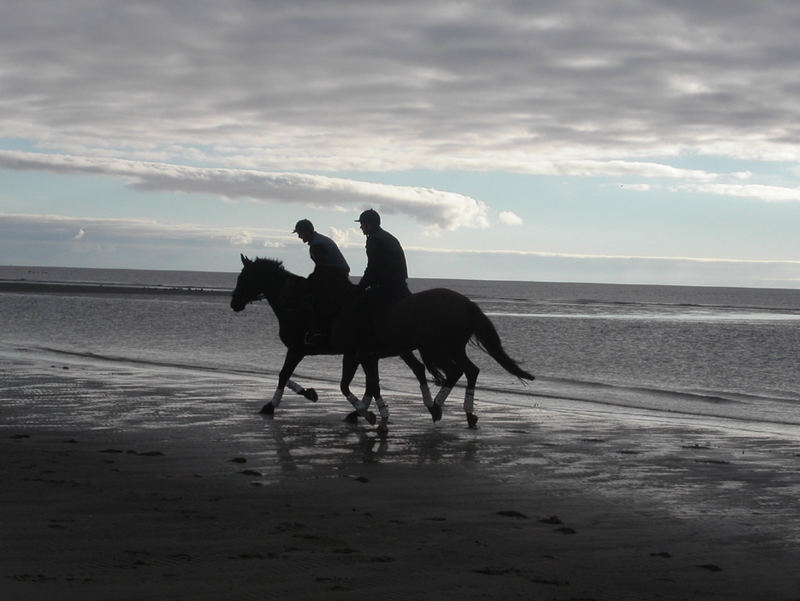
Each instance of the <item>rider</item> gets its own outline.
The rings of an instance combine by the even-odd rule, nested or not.
[[[317,266],[330,266],[349,274],[350,268],[340,250],[334,241],[328,237],[316,232],[312,223],[307,219],[302,219],[297,222],[293,233],[297,233],[299,238],[305,243],[309,244],[309,254],[315,265],[315,271]]]
[[[302,310],[306,312],[309,325],[309,329],[305,336],[305,344],[312,346],[318,344],[325,338],[325,333],[329,330],[335,310],[326,299],[320,298],[318,280],[321,267],[328,267],[340,272],[347,278],[351,269],[334,240],[315,231],[313,224],[307,219],[302,219],[297,222],[293,231],[303,242],[308,244],[310,256],[315,265],[315,269],[309,276],[310,291],[303,295],[300,301]]]
[[[406,281],[408,277],[406,259],[403,249],[398,240],[391,234],[380,227],[381,219],[378,213],[371,208],[361,213],[356,221],[360,223],[361,229],[366,236],[367,267],[358,285],[359,289],[368,290],[382,305],[390,304],[411,294]]]
[[[376,312],[410,295],[407,283],[408,274],[406,260],[402,246],[394,236],[382,228],[380,215],[372,208],[361,213],[356,222],[360,222],[361,230],[366,236],[367,267],[358,285],[358,289],[366,291],[365,307],[367,314],[362,321],[361,338],[369,343],[371,337],[368,330],[374,330],[370,326]]]

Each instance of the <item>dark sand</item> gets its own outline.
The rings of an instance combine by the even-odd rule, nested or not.
[[[0,600],[424,599],[643,600],[653,599],[800,600],[798,439],[719,427],[688,420],[616,415],[547,400],[540,407],[524,408],[503,404],[503,399],[478,396],[479,430],[468,430],[454,397],[442,422],[434,426],[416,399],[388,395],[393,411],[390,433],[383,439],[370,426],[341,423],[347,405],[329,388],[316,405],[290,395],[272,421],[256,415],[266,383],[234,375],[197,373],[175,368],[148,371],[83,361],[36,361],[0,356],[0,534]]]

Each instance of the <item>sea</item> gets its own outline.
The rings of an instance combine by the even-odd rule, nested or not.
[[[476,346],[468,351],[481,370],[475,409],[479,410],[481,402],[547,408],[571,403],[582,411],[697,420],[759,432],[797,435],[800,418],[800,290],[465,280],[411,279],[412,292],[443,286],[461,292],[476,302],[495,324],[507,351],[537,378],[526,384],[509,375]],[[144,370],[158,368],[195,370],[208,376],[237,374],[264,380],[264,401],[270,397],[286,351],[278,339],[278,323],[267,302],[256,302],[238,314],[228,306],[238,273],[0,266],[0,355],[9,361],[30,359],[53,360],[63,357]],[[340,366],[339,357],[307,357],[293,378],[305,385],[336,391]],[[385,396],[419,394],[415,379],[399,359],[381,360],[381,381]]]

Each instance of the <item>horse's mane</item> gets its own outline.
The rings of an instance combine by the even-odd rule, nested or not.
[[[322,265],[316,267],[315,274],[317,281],[321,287],[331,292],[340,292],[353,286],[348,275],[339,269],[331,266]],[[271,258],[257,257],[251,261],[251,267],[259,277],[268,278],[273,278],[279,274],[285,274],[292,278],[308,279],[291,272],[284,267],[282,260]]]
[[[284,268],[283,261],[278,259],[257,257],[251,261],[251,266],[260,276],[274,276],[275,274],[283,272],[290,275],[295,275]]]
[[[251,261],[256,265],[262,268],[284,269],[282,260],[271,258],[257,257]]]

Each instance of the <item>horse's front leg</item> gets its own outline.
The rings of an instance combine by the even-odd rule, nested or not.
[[[288,348],[283,365],[279,373],[278,384],[271,401],[263,406],[260,413],[266,415],[273,415],[275,410],[278,408],[282,399],[285,387],[289,384],[290,389],[300,393],[307,392],[295,383],[290,381],[290,378],[297,366],[305,356],[305,352],[300,349]],[[313,397],[317,397],[316,392],[311,389]],[[317,400],[309,395],[308,399]]]
[[[345,353],[343,357],[341,380],[340,381],[340,389],[342,393],[354,407],[356,411],[347,416],[347,421],[355,422],[358,416],[364,417],[371,424],[375,424],[377,420],[374,413],[367,411],[366,399],[360,402],[351,391],[350,386],[354,377],[359,364],[359,359],[355,353]]]

